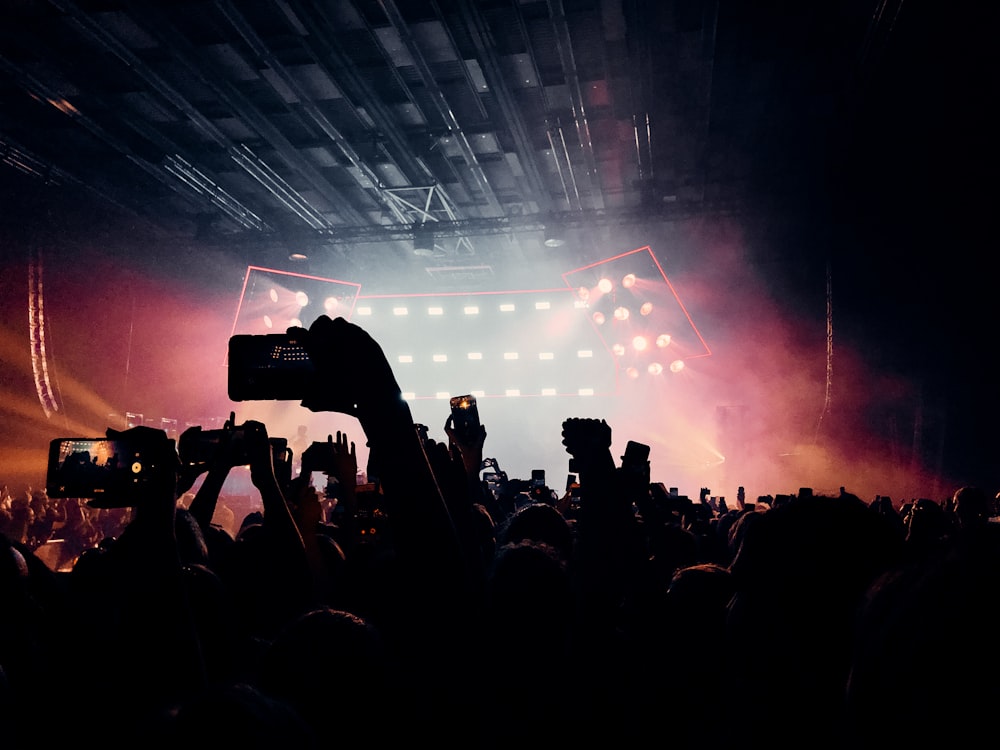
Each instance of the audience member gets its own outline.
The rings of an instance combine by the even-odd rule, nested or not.
[[[368,467],[358,468],[354,443],[342,432],[309,444],[301,427],[291,452],[259,422],[225,423],[207,456],[196,451],[207,434],[191,427],[174,446],[163,431],[141,426],[107,435],[141,446],[153,469],[141,488],[96,498],[52,498],[39,490],[0,490],[0,710],[7,747],[91,741],[113,746],[233,743],[241,747],[364,745],[406,739],[445,748],[558,747],[600,739],[625,744],[654,741],[680,748],[751,746],[846,749],[924,744],[965,746],[986,735],[998,693],[990,634],[998,623],[989,598],[1000,579],[995,503],[982,488],[961,487],[945,500],[865,501],[847,491],[764,495],[749,503],[742,488],[730,505],[703,490],[697,503],[653,480],[646,462],[611,456],[612,427],[601,419],[566,417],[559,439],[580,470],[565,495],[527,492],[484,455],[486,428],[460,435],[446,422],[447,443],[431,441],[413,418],[379,344],[357,325],[323,316],[302,333],[317,371],[300,405],[313,412],[337,412],[357,418],[370,452]],[[238,518],[221,492],[232,469],[246,466],[260,505]],[[73,696],[44,738],[35,728],[51,725],[52,696]],[[62,555],[47,566],[38,550],[58,540]]]

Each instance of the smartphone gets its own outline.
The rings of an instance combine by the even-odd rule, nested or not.
[[[627,443],[624,455],[622,457],[623,466],[645,469],[650,453],[650,446],[631,440]]]
[[[317,372],[300,334],[285,334],[256,335],[240,334],[230,337],[228,347],[228,395],[232,401],[266,400],[301,400],[306,397]]]
[[[544,469],[532,469],[531,474],[531,482],[530,486],[533,488],[541,488],[545,487],[546,478]]]
[[[156,475],[157,468],[154,458],[143,455],[142,450],[125,440],[114,440],[103,437],[70,437],[50,440],[46,477],[46,492],[50,497],[88,499],[94,507],[127,507],[141,497],[143,491]]]
[[[450,398],[451,413],[453,420],[453,427],[460,436],[466,439],[474,439],[480,432],[480,421],[476,397],[470,394],[459,396]]]

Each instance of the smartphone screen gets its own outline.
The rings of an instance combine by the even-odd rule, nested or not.
[[[315,368],[302,340],[290,334],[267,334],[263,335],[234,335],[229,339],[228,362],[228,395],[232,401],[262,400],[301,400],[306,396],[310,381],[315,375]]]
[[[459,435],[468,438],[473,438],[479,432],[480,422],[476,397],[469,394],[450,398],[450,405],[454,428]]]
[[[143,457],[124,441],[110,440],[106,438],[58,438],[50,442],[45,490],[50,497],[96,498],[125,491],[133,484],[140,481],[147,469]]]

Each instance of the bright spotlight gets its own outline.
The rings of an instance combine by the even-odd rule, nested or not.
[[[433,306],[428,308],[427,313],[431,316],[442,316],[444,311],[442,307]]]
[[[633,347],[638,351],[645,351],[648,347],[648,340],[643,336],[637,336],[633,338],[632,343]]]
[[[606,278],[602,278],[598,283],[598,290],[603,293],[606,294],[612,290],[613,286],[612,282]]]
[[[638,370],[634,367],[629,367],[626,371],[627,376],[631,379],[635,379],[638,378]]]
[[[676,360],[670,364],[670,368],[671,372],[677,373],[684,369],[684,364],[682,360]]]
[[[263,322],[266,328],[270,329],[273,328],[273,322],[270,316],[264,314],[263,318]]]
[[[502,312],[512,312],[516,309],[514,303],[504,303],[499,305],[499,310]]]
[[[657,337],[656,342],[657,347],[664,348],[670,345],[671,341],[671,336],[668,334],[662,334]]]
[[[272,302],[278,302],[278,294],[276,289],[272,287],[269,291],[269,296]]]
[[[360,306],[356,309],[356,313],[360,316],[369,316],[373,313],[371,307],[367,306]]]
[[[393,314],[396,316],[404,316],[408,315],[408,309],[405,307],[393,307]]]
[[[647,369],[648,373],[652,375],[658,375],[662,373],[663,369],[662,364],[655,362],[649,365]]]
[[[577,292],[579,298],[584,301],[588,300],[590,295],[589,289],[585,287],[580,287]]]
[[[629,311],[625,306],[621,306],[616,308],[614,312],[614,316],[618,321],[624,321],[628,319],[630,315]]]
[[[625,352],[625,346],[619,343],[615,343],[612,348],[613,353],[617,356],[623,356]]]
[[[398,355],[398,363],[412,363],[413,359],[412,355]]]
[[[644,302],[640,308],[640,312],[642,316],[647,316],[653,311],[653,306],[651,302]]]
[[[636,282],[636,276],[632,272],[623,277],[622,282],[622,286],[627,289],[632,287]]]
[[[302,321],[297,318],[291,318],[289,321],[289,326],[294,327],[303,327]]]
[[[301,307],[306,307],[309,303],[309,299],[307,293],[300,291],[295,294],[296,303]]]
[[[434,354],[431,360],[437,363],[447,362],[448,360],[447,355],[443,354]]]
[[[337,299],[333,297],[327,297],[324,301],[324,309],[328,314],[333,315],[339,304]]]
[[[475,315],[479,313],[479,306],[465,306],[463,309],[465,315]]]
[[[517,352],[505,352],[502,357],[506,360],[516,360],[520,357]]]
[[[606,320],[604,313],[597,311],[592,315],[594,322],[598,325],[603,325]]]

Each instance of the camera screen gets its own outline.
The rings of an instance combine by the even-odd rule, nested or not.
[[[266,334],[262,335],[235,335],[230,338],[228,364],[228,390],[230,399],[234,401],[261,400],[300,400],[305,397],[310,380],[315,374],[315,368],[302,341],[288,334]]]
[[[47,473],[47,493],[52,497],[95,498],[118,492],[123,492],[143,478],[147,469],[142,457],[124,442],[100,438],[62,438],[51,441]]]

